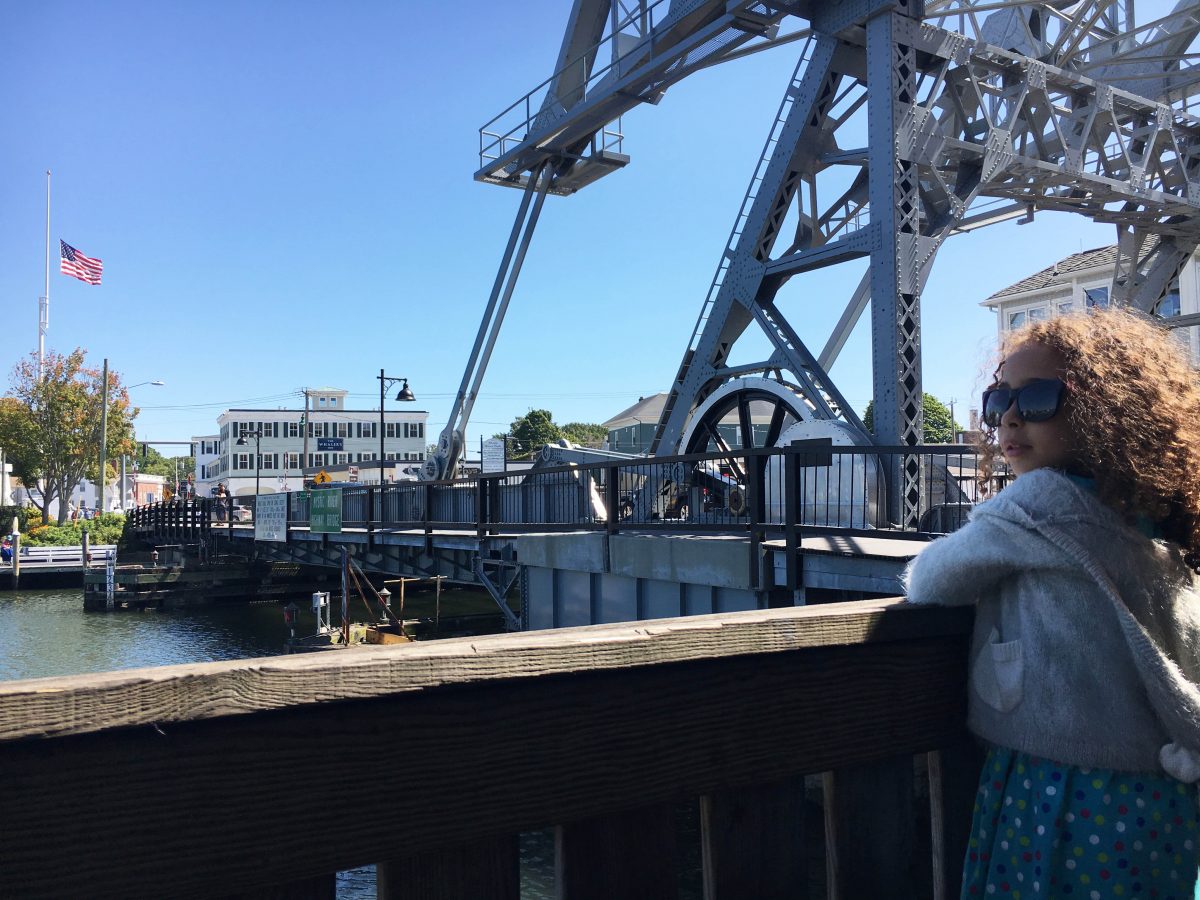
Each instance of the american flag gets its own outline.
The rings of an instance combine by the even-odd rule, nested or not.
[[[100,285],[103,268],[102,260],[87,257],[73,247],[60,240],[60,271],[64,274],[72,276],[92,285]]]

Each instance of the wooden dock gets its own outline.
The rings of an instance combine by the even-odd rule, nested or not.
[[[282,601],[293,599],[306,599],[315,591],[332,589],[338,584],[337,573],[326,568],[283,563],[234,560],[203,565],[172,566],[118,565],[114,573],[113,604],[108,603],[106,570],[91,568],[84,575],[84,608],[88,610],[139,610],[247,600]]]

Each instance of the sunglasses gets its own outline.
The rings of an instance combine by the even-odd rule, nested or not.
[[[1002,387],[984,390],[982,402],[982,418],[987,425],[994,428],[999,426],[1004,415],[1015,402],[1017,411],[1022,420],[1028,422],[1043,422],[1052,418],[1059,412],[1065,385],[1060,379],[1043,379],[1034,381],[1018,389]]]

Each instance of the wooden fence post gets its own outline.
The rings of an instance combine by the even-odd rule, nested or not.
[[[907,900],[917,895],[912,875],[915,808],[913,792],[913,758],[903,755],[877,762],[835,770],[824,777],[825,790],[828,890],[829,900],[851,900],[868,897],[878,900]]]
[[[520,900],[520,881],[518,836],[514,835],[487,838],[401,859],[379,863],[376,867],[377,879],[376,897],[380,900],[476,900],[481,897],[490,900]]]
[[[674,817],[670,805],[659,805],[579,821],[558,827],[556,833],[556,879],[558,900],[607,900],[636,897],[668,898],[678,895],[678,869]]]
[[[974,804],[985,754],[972,738],[965,738],[956,744],[927,754],[929,773],[934,900],[950,900],[959,896]]]
[[[751,896],[757,900],[780,900],[807,896],[807,869],[804,837],[804,777],[799,776],[775,783],[720,791],[701,798],[702,857],[704,877],[704,900],[728,900]]]

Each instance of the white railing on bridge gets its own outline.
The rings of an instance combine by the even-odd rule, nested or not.
[[[22,568],[61,566],[82,566],[83,547],[77,546],[22,546],[20,550],[20,560]],[[91,545],[88,550],[93,564],[99,564],[104,561],[109,550],[116,551],[116,545]],[[11,567],[11,561],[3,561],[0,565]]]

